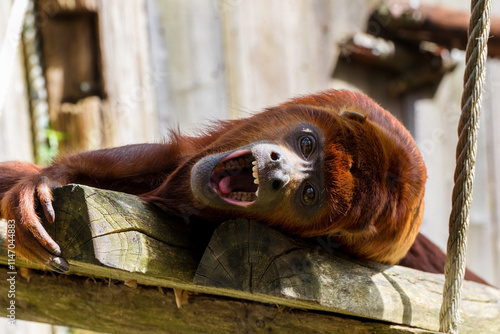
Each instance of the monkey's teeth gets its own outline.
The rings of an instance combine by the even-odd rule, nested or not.
[[[257,201],[259,180],[258,175],[257,162],[251,152],[244,155],[227,160],[228,161],[221,162],[216,166],[211,175],[211,181],[213,185],[213,188],[220,197],[242,202],[252,202]],[[250,183],[250,167],[252,170],[251,174],[255,185],[249,184],[243,184],[242,182]],[[244,190],[242,191],[232,191],[234,190]],[[251,191],[256,188],[255,192]],[[239,182],[240,186],[236,186]],[[223,189],[224,193],[220,190]]]
[[[214,172],[221,172],[227,170],[234,170],[238,169],[249,168],[256,163],[252,155],[250,154],[249,154],[242,157],[237,158],[226,161],[219,164],[214,170]]]
[[[254,179],[254,184],[259,184],[258,173],[256,164],[254,164],[254,166],[252,168],[252,175]]]
[[[234,193],[227,194],[225,197],[240,201],[244,201],[248,202],[255,201],[256,197],[257,196],[253,193],[243,192],[232,192]]]

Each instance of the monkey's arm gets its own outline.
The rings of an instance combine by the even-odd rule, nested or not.
[[[48,167],[44,168],[27,163],[13,162],[0,163],[0,217],[15,221],[16,233],[16,252],[31,261],[49,266],[57,270],[63,271],[67,270],[67,263],[59,257],[61,253],[60,248],[44,229],[35,210],[38,201],[48,221],[53,222],[55,218],[52,202],[52,189],[70,183],[77,183],[136,194],[147,192],[161,184],[166,175],[172,171],[176,166],[188,147],[184,144],[176,142],[170,144],[141,144],[81,153],[61,158]]]

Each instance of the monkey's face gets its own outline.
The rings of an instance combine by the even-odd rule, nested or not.
[[[322,211],[326,199],[324,173],[324,135],[318,127],[308,122],[299,122],[289,130],[276,130],[281,135],[271,140],[260,140],[227,152],[209,155],[196,162],[191,171],[191,188],[196,199],[211,208],[243,212],[252,217],[267,216],[277,210],[285,210],[297,217],[310,219]]]

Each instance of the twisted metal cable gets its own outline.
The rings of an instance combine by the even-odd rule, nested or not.
[[[456,167],[454,177],[455,182],[452,198],[453,205],[449,223],[449,236],[447,248],[447,258],[445,268],[445,283],[443,293],[443,301],[440,312],[440,332],[458,333],[458,326],[460,319],[460,305],[463,279],[465,274],[466,234],[469,223],[469,213],[472,200],[472,189],[474,178],[474,170],[476,157],[477,139],[481,109],[482,92],[485,79],[485,68],[487,57],[487,43],[489,36],[491,5],[491,0],[471,0],[471,7],[472,12],[469,24],[468,39],[466,50],[466,66],[464,76],[464,88],[462,96],[462,110],[458,128],[459,137],[456,155]]]

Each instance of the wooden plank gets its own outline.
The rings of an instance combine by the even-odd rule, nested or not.
[[[484,164],[487,165],[487,182],[486,189],[479,189],[480,192],[488,192],[490,201],[484,204],[487,208],[492,219],[484,228],[480,229],[480,236],[475,238],[471,241],[473,252],[468,251],[468,263],[476,265],[486,272],[491,272],[491,282],[497,286],[500,286],[500,172],[500,133],[497,128],[500,124],[500,116],[498,112],[498,106],[500,102],[500,96],[497,92],[500,86],[500,60],[496,59],[489,59],[487,63],[486,86],[485,93],[483,97],[483,107],[482,128],[486,138],[486,151],[482,159]],[[491,262],[484,262],[484,255],[490,252]],[[491,249],[485,250],[484,243],[491,244]]]
[[[329,245],[327,240],[322,244],[330,247],[321,248],[316,241],[316,248],[305,245],[263,225],[242,220],[225,223],[215,231],[199,266],[194,283],[222,288],[227,287],[253,293],[311,302],[331,309],[343,314],[355,315],[433,330],[438,330],[438,317],[442,296],[443,276],[430,274],[396,266],[386,266],[356,262],[337,254],[333,256],[335,245]],[[482,332],[500,330],[500,291],[476,283],[468,282],[467,291],[463,296],[461,332],[477,331]],[[494,296],[494,307],[490,308],[490,291]],[[477,323],[480,318],[482,325]]]
[[[93,188],[75,185],[61,188],[56,191],[54,205],[58,218],[58,223],[53,224],[45,223],[47,231],[57,238],[64,255],[72,264],[73,269],[80,271],[97,271],[104,275],[107,267],[123,270],[115,272],[122,279],[127,279],[126,272],[145,273],[153,277],[166,277],[177,282],[191,282],[205,243],[199,235],[191,234],[187,226],[182,219],[172,217],[155,207],[147,205],[139,200],[136,196]]]
[[[391,78],[387,85],[387,92],[394,97],[403,95],[416,90],[433,86],[439,83],[445,74],[453,70],[456,65],[448,50],[442,51],[436,51],[435,48],[428,50],[416,44],[411,44],[391,41],[380,38],[364,33],[356,33],[352,38],[347,40],[342,43],[341,52],[341,56],[344,57],[347,63],[353,61],[358,69],[360,64],[371,70],[373,68],[381,68],[385,71],[391,73]]]
[[[37,4],[40,11],[43,15],[52,16],[56,15],[56,13],[67,12],[91,12],[96,11],[97,7],[97,0],[44,0],[46,1],[41,1]]]
[[[54,128],[66,134],[66,140],[61,143],[61,152],[123,145],[132,143],[159,140],[159,130],[154,87],[155,75],[151,69],[146,18],[146,0],[120,1],[84,0],[71,1],[61,0],[50,0],[42,2],[39,14],[41,30],[43,37],[45,64],[51,119]],[[92,103],[88,103],[85,99],[91,99]]]
[[[379,1],[353,0],[323,1],[291,0],[273,1],[256,0],[252,1],[219,1],[219,9],[222,18],[229,99],[229,109],[233,118],[274,105],[299,94],[306,94],[331,87],[331,76],[335,68],[339,51],[338,43],[343,39],[365,29],[369,16]]]
[[[182,111],[175,108],[169,87],[172,83],[167,80],[168,76],[168,54],[164,36],[164,24],[161,20],[159,8],[157,0],[146,0],[147,11],[148,33],[150,41],[149,46],[151,56],[152,86],[151,86],[156,102],[156,107],[159,119],[158,119],[160,135],[161,138],[166,138],[170,136],[172,130],[178,127],[182,129],[179,123],[179,117]],[[179,44],[184,41],[178,41]]]
[[[220,18],[217,9],[217,1],[195,0],[189,1],[179,0],[157,1],[157,6],[163,30],[163,39],[167,54],[165,58],[165,68],[168,73],[155,73],[156,78],[166,82],[171,103],[173,109],[169,110],[172,129],[180,128],[186,133],[192,133],[213,119],[224,119],[228,117],[228,111],[225,75],[226,71]]]
[[[457,126],[461,108],[460,103],[464,69],[463,54],[459,51],[453,56],[459,60],[456,70],[445,76],[436,90],[419,91],[405,96],[405,103],[408,113],[414,117],[412,127],[414,136],[426,164],[428,177],[425,198],[426,205],[421,231],[445,251],[449,230],[448,223],[451,210],[451,196],[453,185],[453,172],[455,168],[455,153],[457,141]],[[471,209],[471,219],[468,237],[467,267],[496,286],[500,286],[500,272],[495,268],[500,268],[499,255],[498,218],[495,218],[495,211],[498,207],[495,192],[495,174],[497,169],[494,162],[498,160],[498,149],[495,148],[499,138],[495,130],[500,121],[496,116],[497,85],[495,75],[497,67],[492,66],[499,61],[491,58],[488,62],[487,81],[485,91],[478,146],[478,155],[476,163],[476,181],[474,187],[474,198]]]
[[[480,130],[478,134],[476,152],[477,152],[473,190],[473,200],[470,211],[470,220],[467,238],[467,252],[466,256],[467,266],[475,272],[481,273],[481,277],[496,285],[494,274],[495,266],[494,262],[495,254],[499,249],[494,246],[494,224],[498,224],[494,218],[495,208],[492,204],[495,200],[492,181],[494,181],[495,166],[492,162],[492,157],[488,151],[494,143],[490,128],[493,124],[492,114],[496,112],[496,108],[492,104],[491,98],[493,98],[490,93],[486,92],[483,95],[483,105],[482,114],[480,118]],[[487,61],[488,71],[490,71]]]
[[[19,56],[17,61],[15,62],[13,72],[6,97],[5,106],[0,112],[0,161],[10,160],[14,160],[34,161],[31,129],[30,114],[27,96],[25,75],[23,69],[23,61],[22,50],[19,50]],[[0,45],[7,36],[5,35],[9,16],[11,9],[11,1],[0,1]]]
[[[105,138],[107,137],[102,128],[102,116],[106,111],[106,106],[98,96],[91,96],[79,100],[75,103],[63,103],[59,105],[58,124],[64,131],[63,141],[65,149],[61,147],[60,154],[64,154],[63,152],[67,152],[69,147],[69,152],[94,150],[101,148],[105,145]]]
[[[102,127],[102,115],[105,109],[101,102],[105,95],[101,67],[101,61],[98,31],[98,18],[94,1],[61,1],[51,0],[42,2],[38,9],[37,16],[43,55],[45,76],[47,87],[49,111],[52,128],[64,134],[58,142],[58,149],[60,153],[65,154],[79,150],[85,150],[101,148],[107,135]]]
[[[211,234],[205,222],[197,226],[168,216],[158,209],[144,204],[135,196],[82,186],[71,185],[55,190],[56,224],[46,224],[48,231],[61,246],[64,256],[71,264],[70,273],[93,277],[105,277],[122,280],[135,280],[140,284],[184,289],[190,291],[297,308],[346,314],[432,330],[436,330],[438,325],[438,309],[440,304],[443,276],[425,273],[397,266],[390,267],[357,263],[338,255],[333,246],[324,241],[312,245],[289,238],[274,230],[259,224],[246,221],[233,221],[220,226],[214,235],[199,267],[200,258]],[[486,330],[500,331],[500,291],[472,282],[466,282],[464,292],[462,333]],[[0,263],[8,263],[4,249],[0,254]],[[127,318],[121,320],[123,325],[127,323]],[[71,324],[73,318],[65,320]],[[5,239],[5,229],[2,234]],[[209,257],[215,254],[215,259]]]
[[[99,27],[104,83],[110,110],[103,117],[104,131],[113,135],[106,140],[105,146],[117,146],[131,143],[157,141],[159,140],[158,116],[155,104],[153,83],[155,74],[151,69],[146,19],[147,17],[145,0],[122,1],[118,0],[98,0]]]
[[[248,301],[225,298],[203,294],[190,294],[189,303],[180,309],[176,306],[174,292],[170,289],[164,289],[139,285],[137,288],[131,288],[119,281],[108,279],[90,279],[86,277],[48,274],[29,272],[29,280],[18,276],[16,282],[16,316],[21,319],[50,323],[108,333],[170,333],[174,334],[209,333],[267,333],[271,332],[295,334],[299,331],[307,333],[429,333],[429,331],[372,321],[316,312],[288,308]],[[4,279],[0,284],[0,305],[8,305],[7,288]],[[6,268],[0,266],[0,277],[8,277]]]
[[[470,11],[463,11],[451,9],[444,6],[435,6],[417,3],[416,5],[410,1],[404,0],[391,0],[386,2],[372,18],[374,22],[378,22],[383,30],[382,35],[388,35],[400,39],[419,43],[422,41],[429,41],[451,49],[456,48],[464,50],[466,46],[468,37],[468,27],[470,16]],[[500,57],[500,38],[498,38],[500,31],[500,16],[491,16],[490,37],[488,41],[488,55],[494,57]]]
[[[57,121],[57,112],[63,102],[75,102],[89,96],[97,96],[104,97],[100,67],[100,54],[97,30],[97,15],[93,13],[72,13],[58,14],[51,17],[40,27],[43,49],[45,72],[49,94],[49,107],[51,111],[51,118]]]

